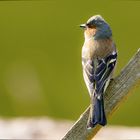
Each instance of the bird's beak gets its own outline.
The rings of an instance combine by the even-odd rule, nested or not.
[[[79,26],[83,29],[86,29],[87,27],[87,25],[86,24],[82,24]]]

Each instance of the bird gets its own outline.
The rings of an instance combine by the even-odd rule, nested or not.
[[[91,129],[93,128],[98,124],[104,126],[107,124],[107,120],[105,112],[104,103],[104,97],[106,89],[113,78],[112,77],[116,66],[117,60],[117,51],[115,43],[113,40],[112,33],[110,26],[101,15],[95,15],[88,19],[86,23],[79,26],[83,29],[84,29],[84,39],[85,37],[84,43],[82,49],[82,59],[83,77],[89,93],[91,101],[90,106],[90,111],[88,120],[87,125],[87,129]]]

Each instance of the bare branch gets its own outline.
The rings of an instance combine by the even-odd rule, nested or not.
[[[132,91],[138,84],[140,81],[140,48],[121,72],[120,75],[115,78],[110,84],[105,94],[105,110],[107,117],[107,118],[117,109],[121,102],[125,101],[124,100]],[[87,130],[86,127],[89,114],[89,106],[87,109],[80,117],[77,121],[62,139],[63,140],[87,140],[93,138],[96,134],[101,128],[102,126],[97,125],[96,127],[90,130]]]

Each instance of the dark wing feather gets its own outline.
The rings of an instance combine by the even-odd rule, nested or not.
[[[112,74],[113,70],[114,70],[117,58],[117,54],[118,53],[114,52],[113,53],[106,57],[102,59],[99,59],[98,62],[96,69],[95,76],[96,90],[95,88],[97,96],[99,96],[99,98],[104,91],[105,86],[106,88],[107,81],[109,81],[111,77],[110,77]]]
[[[89,92],[91,95],[96,89],[96,95],[100,97],[103,92],[108,80],[109,80],[112,73],[114,69],[116,62],[117,58],[117,54],[118,53],[114,52],[113,53],[106,57],[102,59],[98,59],[97,62],[96,67],[94,63],[95,60],[93,60],[82,58],[83,72],[85,82]]]

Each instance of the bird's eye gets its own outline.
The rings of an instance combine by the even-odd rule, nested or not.
[[[87,24],[88,28],[96,28],[96,26],[92,24]]]

